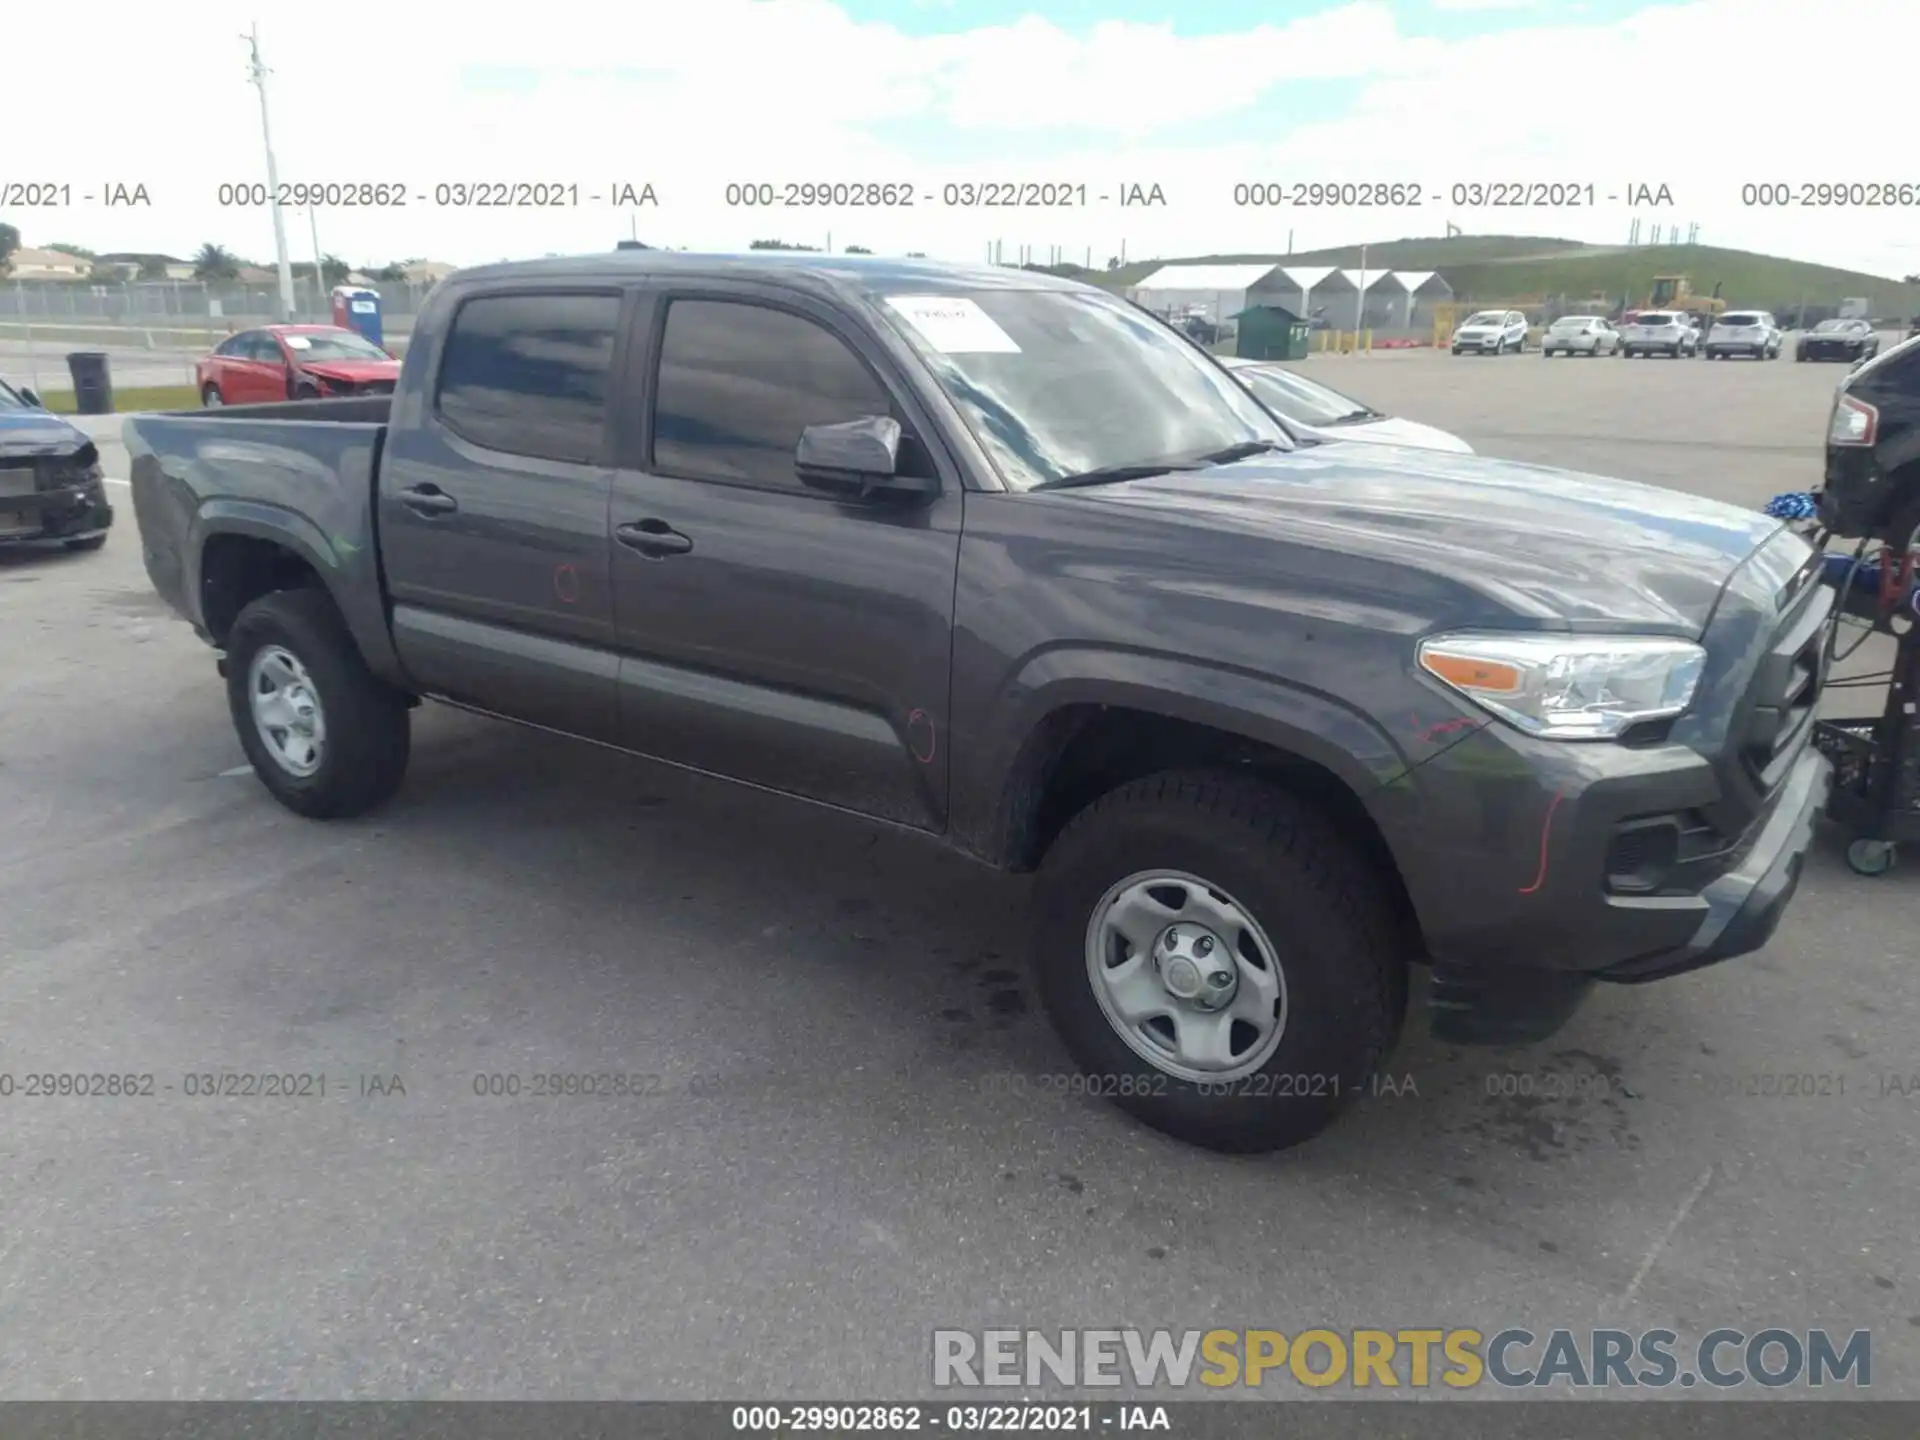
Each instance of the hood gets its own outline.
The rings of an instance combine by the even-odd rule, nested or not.
[[[300,368],[305,372],[322,378],[333,379],[356,384],[376,380],[397,380],[401,368],[398,360],[375,361],[365,360],[346,361],[320,361],[302,364]]]
[[[67,455],[90,443],[89,438],[74,426],[44,410],[0,410],[0,453],[12,456],[29,455]]]
[[[1160,512],[1179,523],[1260,537],[1433,575],[1437,583],[1477,592],[1522,626],[1701,634],[1728,579],[1783,524],[1762,514],[1654,487],[1543,467],[1385,445],[1328,445],[1224,466],[1060,493],[1096,503]]]
[[[1398,417],[1383,417],[1378,419],[1350,424],[1313,427],[1295,424],[1293,428],[1306,431],[1315,438],[1331,442],[1337,441],[1404,446],[1447,453],[1472,454],[1472,449],[1466,442],[1440,429]]]

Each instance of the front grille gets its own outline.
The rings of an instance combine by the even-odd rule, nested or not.
[[[1771,792],[1785,776],[1809,734],[1825,677],[1827,624],[1834,602],[1830,587],[1813,584],[1791,610],[1761,662],[1747,695],[1739,755],[1744,772],[1763,794]]]
[[[395,381],[372,381],[364,384],[361,388],[360,393],[371,395],[389,395],[393,393],[395,388]]]
[[[73,456],[14,456],[0,458],[0,496],[18,496],[61,489],[82,483],[88,478],[87,465]]]

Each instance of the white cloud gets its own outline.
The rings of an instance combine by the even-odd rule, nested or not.
[[[362,264],[419,254],[461,262],[606,247],[628,231],[628,217],[583,201],[613,181],[653,182],[662,208],[637,217],[642,239],[726,249],[759,237],[979,257],[992,240],[1095,257],[1284,249],[1438,232],[1449,219],[1471,230],[1625,240],[1629,215],[1601,198],[1634,182],[1669,185],[1677,205],[1646,220],[1702,226],[1702,240],[1890,271],[1916,268],[1900,237],[1913,234],[1920,209],[1787,211],[1742,206],[1742,181],[1920,180],[1907,161],[1908,107],[1898,87],[1868,84],[1850,92],[1844,112],[1790,104],[1808,31],[1806,5],[1703,0],[1596,26],[1564,6],[1540,10],[1559,21],[1447,43],[1415,36],[1390,5],[1364,0],[1283,24],[1206,38],[1116,21],[1074,34],[1044,20],[921,38],[854,21],[827,0],[635,0],[623,6],[554,0],[522,13],[393,3],[368,25],[343,28],[329,11],[294,4],[262,12],[282,180],[397,181],[417,195],[439,180],[527,179],[579,183],[580,209],[322,211],[321,244]],[[163,11],[129,5],[93,13],[117,42],[72,49],[69,17],[44,4],[8,16],[9,48],[75,56],[69,63],[8,68],[9,129],[0,180],[65,179],[81,192],[114,180],[147,185],[153,209],[9,213],[31,242],[184,252],[215,239],[262,260],[273,252],[267,212],[219,206],[219,184],[263,178],[257,97],[245,80],[246,7],[220,1]],[[923,193],[953,177],[904,141],[942,129],[975,147],[991,141],[1006,157],[974,174],[1085,182],[1094,194],[1127,181],[1162,185],[1167,210],[943,211],[746,212],[723,203],[728,181],[912,180]],[[1418,211],[1236,209],[1233,184],[1252,179],[1408,182],[1442,190]],[[1455,180],[1594,182],[1597,210],[1466,212],[1446,202]],[[1344,78],[1362,85],[1352,111],[1264,136],[1248,108],[1298,82]],[[1819,9],[1820,33],[1898,35],[1909,20],[1907,0],[1833,0]],[[1651,56],[1698,58],[1656,102],[1637,80]],[[1764,101],[1731,109],[1702,66],[1757,78]],[[1050,136],[1066,126],[1104,139],[1068,153]],[[305,214],[288,217],[295,259],[310,249]]]

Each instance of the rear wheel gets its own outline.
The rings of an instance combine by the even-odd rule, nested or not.
[[[225,663],[230,709],[243,749],[262,783],[286,807],[309,818],[344,818],[367,813],[391,797],[403,779],[411,747],[408,699],[371,674],[328,595],[316,588],[274,592],[244,607],[227,638]]]
[[[1357,1095],[1367,1092],[1399,1032],[1406,1005],[1407,951],[1379,876],[1326,817],[1297,796],[1245,777],[1209,772],[1167,772],[1128,784],[1100,799],[1073,820],[1049,849],[1038,876],[1035,969],[1040,995],[1065,1045],[1098,1092],[1153,1128],[1209,1149],[1245,1153],[1283,1149],[1319,1134]]]

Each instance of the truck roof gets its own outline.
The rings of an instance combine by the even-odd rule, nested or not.
[[[770,280],[817,292],[848,294],[901,293],[917,288],[941,290],[982,289],[1073,291],[1098,288],[1044,273],[1007,266],[960,264],[925,259],[830,255],[808,252],[695,253],[629,250],[578,256],[504,262],[461,270],[448,278],[448,283],[524,279],[531,281],[618,281],[647,275]]]

